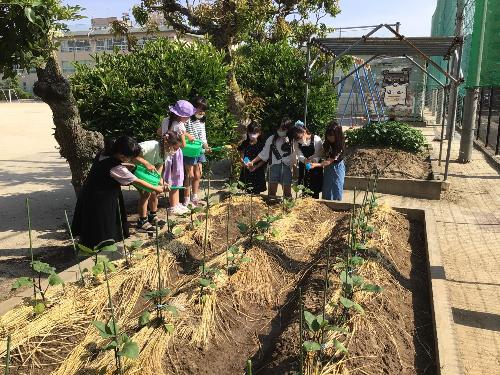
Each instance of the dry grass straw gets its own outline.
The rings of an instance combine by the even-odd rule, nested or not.
[[[336,213],[325,205],[310,198],[298,200],[293,210],[283,218],[272,224],[274,228],[278,230],[278,236],[269,239],[270,243],[279,247],[288,258],[297,261],[310,261],[312,256],[317,251],[325,239],[330,235],[331,231],[335,224],[337,217]]]
[[[377,294],[360,291],[356,292],[353,298],[356,302],[365,307],[365,314],[355,313],[346,324],[352,330],[343,342],[347,349],[351,347],[353,340],[357,333],[363,331],[373,338],[371,350],[377,353],[388,353],[386,345],[392,345],[402,372],[405,373],[414,368],[412,364],[406,362],[400,355],[397,342],[403,337],[410,342],[413,338],[412,333],[401,329],[401,325],[394,322],[394,317],[386,313],[390,311],[397,314],[397,320],[403,321],[407,318],[399,314],[399,308],[391,301],[398,301],[403,304],[412,302],[404,300],[405,296],[404,289],[396,279],[391,275],[383,261],[376,261],[368,260],[360,268],[357,273],[364,278],[365,282],[378,285],[384,288],[383,292]],[[376,249],[387,258],[391,260],[390,267],[396,268],[393,253],[397,251],[411,251],[408,244],[394,244],[391,237],[389,226],[392,221],[404,226],[406,222],[401,214],[397,213],[386,205],[380,205],[375,211],[370,222],[377,230],[368,243],[368,248]],[[335,353],[330,361],[320,366],[312,366],[310,374],[329,375],[351,375],[380,373],[383,369],[377,367],[378,355],[368,355],[361,357],[346,356],[340,359],[336,356],[340,353]],[[335,313],[333,307],[337,302],[341,293],[341,282],[335,274],[332,281],[334,291],[326,310],[327,314]],[[336,332],[329,332],[326,336],[327,341],[341,336]]]

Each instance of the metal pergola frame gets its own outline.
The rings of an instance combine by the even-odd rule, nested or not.
[[[318,73],[323,74],[331,68],[335,69],[335,65],[338,60],[347,54],[360,55],[373,55],[365,63],[357,66],[341,80],[333,85],[335,86],[364,67],[370,62],[378,58],[393,57],[404,57],[430,78],[435,81],[443,88],[450,93],[450,98],[453,98],[454,103],[450,102],[450,114],[448,120],[448,129],[454,129],[456,118],[451,113],[456,106],[456,99],[458,87],[462,80],[459,69],[462,53],[463,39],[461,35],[453,37],[431,37],[407,38],[401,34],[389,24],[381,24],[373,27],[371,31],[359,38],[310,38],[307,44],[307,63],[305,76],[306,82],[304,109],[304,123],[307,127],[309,87],[312,68],[321,53],[332,55],[335,57],[319,69]],[[421,57],[445,76],[446,82],[442,83],[439,79],[429,73],[427,69],[419,64],[411,57],[416,55]],[[382,28],[389,30],[395,36],[390,38],[376,38],[370,37]],[[452,139],[452,134],[449,140],[446,160],[444,181],[447,179]],[[447,70],[442,69],[440,65],[430,58],[439,56],[449,61]],[[313,46],[321,51],[311,65],[311,50]],[[442,149],[444,138],[444,115],[440,143],[440,149]]]

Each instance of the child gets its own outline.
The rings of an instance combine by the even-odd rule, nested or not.
[[[292,127],[292,122],[288,117],[284,117],[277,129],[275,134],[269,137],[266,141],[263,149],[258,156],[245,165],[250,170],[258,164],[261,160],[270,164],[269,175],[269,187],[268,196],[276,196],[278,184],[282,184],[284,197],[291,197],[292,170],[296,157],[296,149],[293,140],[290,139],[289,132]]]
[[[179,149],[181,144],[180,137],[175,133],[168,131],[160,141],[153,140],[140,143],[141,151],[141,156],[133,160],[140,163],[150,170],[156,170],[162,177],[165,159],[169,157]],[[155,229],[155,224],[161,227],[165,225],[166,221],[157,219],[158,197],[156,193],[143,190],[139,190],[140,197],[138,203],[138,210],[139,218],[137,224],[138,231],[144,232],[153,233]],[[163,177],[160,182],[163,186]]]
[[[80,243],[90,248],[97,247],[104,243],[111,242],[117,242],[129,236],[126,213],[121,192],[121,185],[127,185],[134,183],[149,188],[158,193],[164,192],[163,186],[153,186],[148,183],[137,178],[130,171],[123,163],[129,162],[140,154],[140,147],[134,139],[127,136],[122,136],[112,142],[107,142],[105,150],[96,157],[78,197],[72,224],[73,234],[80,236]]]
[[[319,194],[322,190],[323,176],[323,172],[322,168],[309,169],[305,167],[307,163],[318,163],[321,156],[323,143],[320,136],[314,135],[306,128],[302,122],[297,121],[293,129],[292,134],[293,139],[298,142],[299,177],[298,179],[298,183],[313,191],[313,197],[317,199],[319,198]]]
[[[320,163],[312,163],[313,168],[323,167],[324,169],[322,193],[322,198],[328,200],[342,200],[343,190],[345,175],[345,165],[343,159],[343,154],[345,147],[344,135],[342,131],[342,127],[336,122],[334,121],[327,127],[325,134],[325,141],[323,145],[323,161]]]
[[[260,138],[261,134],[261,127],[257,123],[253,122],[247,126],[247,132],[246,139],[237,147],[242,161],[245,165],[245,160],[252,160],[256,158],[264,147],[264,145]],[[249,169],[243,167],[240,173],[239,181],[250,186],[245,190],[254,194],[259,194],[267,190],[265,176],[266,162],[260,160],[256,165]]]
[[[178,100],[175,105],[169,107],[169,116],[163,119],[162,123],[156,133],[161,137],[170,130],[180,136],[181,143],[181,147],[185,147],[186,143],[186,137],[190,140],[194,139],[191,134],[187,133],[185,124],[195,112],[193,105],[189,101],[183,100]],[[182,150],[178,149],[165,164],[164,179],[171,185],[182,186],[184,181],[184,167]],[[181,215],[187,213],[188,209],[179,202],[179,190],[171,190],[169,193],[169,212],[176,215]]]
[[[194,205],[201,205],[198,195],[202,172],[202,163],[206,162],[206,158],[204,154],[202,154],[198,157],[190,157],[184,156],[185,176],[184,187],[185,185],[184,198],[184,205],[187,206],[191,203]],[[186,123],[187,132],[192,135],[194,139],[202,141],[205,152],[211,152],[207,142],[205,122],[206,118],[205,114],[208,107],[206,99],[202,97],[195,97],[191,102],[191,103],[195,109],[195,113],[191,120]],[[192,188],[192,197],[190,191]]]

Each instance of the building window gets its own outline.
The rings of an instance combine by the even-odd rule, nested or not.
[[[75,68],[73,62],[71,61],[62,61],[62,65],[61,63],[63,74],[70,74],[75,72]]]
[[[61,42],[60,51],[63,52],[73,52],[86,51],[90,51],[91,49],[90,41],[81,39],[82,40],[76,39],[72,39],[74,40],[64,40]]]

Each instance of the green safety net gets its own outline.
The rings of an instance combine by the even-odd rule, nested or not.
[[[462,54],[461,69],[466,83],[459,88],[462,96],[466,87],[483,87],[500,86],[500,21],[500,0],[464,0],[465,5],[464,12],[464,41]],[[438,0],[432,19],[431,36],[453,36],[455,31],[457,0]],[[428,71],[444,83],[445,79],[444,75],[431,65]],[[434,57],[433,60],[446,70],[447,66],[447,61],[440,57]],[[431,90],[439,86],[429,79],[427,89]],[[481,54],[480,47],[481,34],[484,25],[483,49]],[[483,14],[487,15],[483,23]],[[479,83],[477,81],[479,71]],[[486,6],[486,14],[484,11]]]
[[[466,82],[466,87],[485,87],[500,86],[500,0],[475,0],[475,6],[474,23],[473,28],[469,58],[468,71]],[[482,54],[480,49],[483,25],[484,31]]]

